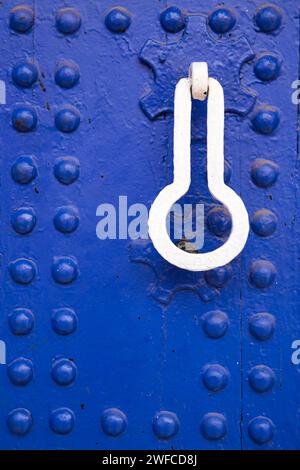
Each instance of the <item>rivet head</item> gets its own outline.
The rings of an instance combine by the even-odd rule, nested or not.
[[[34,327],[35,322],[35,318],[33,313],[30,309],[22,308],[17,308],[10,313],[8,317],[9,325],[12,333],[16,335],[26,335],[30,333]]]
[[[232,276],[232,269],[230,265],[225,265],[227,266],[218,267],[208,271],[205,271],[204,277],[207,283],[212,286],[217,288],[221,288],[225,286],[231,278]]]
[[[28,284],[32,282],[36,275],[36,267],[35,263],[31,260],[23,258],[19,258],[9,264],[9,268],[11,276],[16,283],[23,284]]]
[[[261,209],[256,211],[253,216],[251,222],[251,227],[254,232],[258,235],[262,237],[267,237],[273,234],[276,229],[278,221],[276,215],[271,211],[267,209]]]
[[[65,233],[69,233],[73,232],[77,229],[79,222],[79,216],[78,211],[75,207],[71,206],[63,206],[58,208],[55,215],[53,220],[55,228],[59,231]]]
[[[127,426],[127,418],[125,414],[120,410],[116,408],[109,408],[111,409],[106,409],[103,413],[101,417],[101,425],[104,432],[106,434],[113,437],[116,437],[122,434],[125,430]]]
[[[16,183],[23,184],[27,184],[31,182],[37,175],[37,168],[35,163],[32,157],[23,155],[25,156],[19,156],[12,166],[11,170],[11,174],[13,179]]]
[[[266,260],[257,260],[252,262],[250,268],[250,280],[253,285],[258,288],[266,288],[271,286],[275,280],[276,274],[276,269],[272,263]]]
[[[131,23],[131,18],[129,12],[125,8],[121,7],[117,7],[110,10],[105,19],[105,24],[108,29],[112,32],[117,33],[122,33],[126,31],[129,27]]]
[[[173,438],[177,434],[179,430],[179,421],[177,416],[175,413],[167,411],[159,411],[154,417],[152,422],[152,426],[154,434],[160,439],[165,440]]]
[[[270,53],[265,53],[260,55],[256,59],[254,66],[254,70],[256,77],[262,81],[270,81],[276,79],[279,75],[281,67],[281,61],[277,55]]]
[[[55,116],[55,124],[58,130],[65,133],[71,133],[75,131],[79,127],[80,121],[80,113],[76,107],[70,105],[66,105],[58,111]]]
[[[259,416],[252,419],[249,423],[248,428],[248,432],[251,439],[256,443],[260,445],[265,444],[269,442],[273,439],[275,428],[274,423],[268,418],[263,416]]]
[[[263,365],[257,365],[250,370],[248,377],[249,383],[252,388],[256,391],[260,393],[266,392],[272,389],[274,385],[275,381],[275,375],[273,371],[270,367]]]
[[[263,188],[267,188],[272,186],[277,180],[279,173],[279,168],[277,164],[269,160],[263,159],[256,159],[253,163],[251,169],[251,176],[252,180],[256,186]]]
[[[263,312],[252,315],[249,320],[249,330],[253,337],[260,341],[264,341],[269,339],[273,336],[275,328],[275,320],[274,316],[266,312]]]
[[[281,10],[277,6],[273,4],[264,4],[258,8],[255,14],[255,23],[259,30],[265,33],[270,33],[275,31],[281,26],[282,18]]]
[[[52,268],[52,274],[53,278],[57,283],[62,284],[69,284],[76,280],[79,272],[77,260],[73,258],[69,257],[55,257],[53,261]]]
[[[11,433],[19,436],[27,434],[31,429],[33,424],[33,420],[31,412],[27,409],[23,408],[16,408],[9,413],[7,419],[7,424],[8,428]]]
[[[19,106],[13,110],[12,117],[12,124],[15,129],[19,132],[26,133],[32,131],[36,128],[37,124],[37,114],[35,110],[31,107],[27,106]]]
[[[229,326],[229,321],[228,317],[226,313],[221,311],[212,311],[203,315],[202,320],[202,325],[203,329],[207,336],[211,338],[216,339],[223,337],[227,331]]]
[[[62,385],[69,385],[74,382],[76,377],[77,371],[76,365],[69,359],[65,358],[61,358],[54,361],[52,365],[51,371],[51,375],[53,379],[57,384]]]
[[[227,432],[227,425],[226,418],[222,414],[218,413],[211,412],[203,416],[201,423],[201,429],[202,433],[206,439],[211,440],[218,440],[223,439]]]
[[[69,89],[73,87],[78,83],[80,76],[80,71],[78,65],[74,61],[68,60],[62,60],[58,65],[56,69],[55,76],[56,84],[63,88]]]
[[[80,166],[79,161],[76,157],[60,157],[55,160],[54,169],[54,174],[58,181],[63,184],[68,185],[72,183],[78,179],[80,170]]]
[[[236,22],[236,18],[234,12],[230,9],[221,7],[214,10],[209,16],[208,22],[210,27],[215,33],[220,34],[226,33],[231,30],[234,26]]]
[[[262,105],[264,106],[259,106],[255,109],[251,120],[253,129],[257,132],[264,135],[271,135],[277,128],[280,122],[280,116],[279,111],[276,107],[268,105]]]
[[[72,410],[68,408],[62,407],[54,410],[50,413],[49,423],[51,428],[55,433],[63,435],[69,433],[73,430],[75,423],[75,416]]]
[[[27,88],[31,87],[37,80],[38,78],[38,71],[36,67],[33,63],[29,62],[20,62],[20,63],[16,65],[13,69],[12,74],[12,78],[15,84],[19,86],[20,87]]]
[[[219,207],[214,207],[208,212],[207,217],[207,225],[209,230],[216,236],[221,237],[228,233],[231,229],[231,219],[229,213],[225,208]]]
[[[34,228],[36,224],[36,215],[34,209],[29,207],[22,207],[14,211],[11,218],[11,222],[12,226],[16,232],[23,235],[26,234],[30,233]]]
[[[165,31],[169,32],[170,33],[176,33],[180,31],[185,27],[186,19],[185,15],[184,15],[180,9],[174,6],[171,6],[162,12],[160,16],[160,22]]]
[[[219,364],[209,364],[204,366],[202,373],[202,378],[203,382],[207,389],[214,392],[218,392],[222,390],[227,386],[228,382],[229,373],[224,367]]]
[[[74,332],[77,328],[78,320],[76,313],[72,309],[66,308],[62,308],[53,312],[51,320],[52,327],[54,331],[58,334],[63,335],[68,335]]]
[[[68,8],[62,8],[57,12],[56,17],[56,26],[59,32],[66,35],[69,34],[73,34],[78,31],[81,25],[81,16],[78,10],[74,8],[66,7]]]
[[[21,386],[28,384],[32,380],[33,376],[33,364],[31,360],[21,357],[14,360],[8,364],[7,371],[8,376],[11,382],[15,385]]]
[[[10,14],[9,20],[10,28],[19,33],[25,33],[29,31],[32,27],[34,22],[34,14],[33,10],[30,6],[26,5],[19,5],[11,9]]]

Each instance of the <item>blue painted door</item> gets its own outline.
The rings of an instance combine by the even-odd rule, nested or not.
[[[223,5],[210,0],[147,1],[123,0],[117,8],[110,0],[96,0],[1,2],[0,132],[1,136],[1,259],[0,372],[1,394],[0,419],[1,449],[295,449],[300,447],[299,387],[300,353],[299,281],[298,152],[297,134],[299,39],[299,6],[297,0],[271,2],[227,0]],[[222,82],[225,95],[225,180],[242,198],[250,215],[251,231],[243,253],[229,265],[204,273],[192,273],[172,267],[156,253],[149,239],[130,239],[124,227],[124,204],[130,224],[137,203],[149,207],[160,190],[172,180],[173,89],[179,78],[187,76],[192,61],[207,61],[210,75]],[[192,146],[192,185],[187,196],[188,202],[205,204],[205,251],[209,251],[225,242],[230,230],[230,217],[224,208],[207,192],[206,173],[205,106],[193,105]],[[117,223],[115,237],[99,239],[99,223],[113,206]]]

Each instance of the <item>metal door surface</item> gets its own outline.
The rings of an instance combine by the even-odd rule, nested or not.
[[[300,449],[300,329],[298,175],[299,1],[289,0],[266,3],[256,0],[217,1],[179,0],[122,0],[118,5],[110,0],[29,0],[0,2],[1,71],[0,77],[1,193],[0,448],[6,449]],[[248,211],[251,229],[244,251],[229,265],[198,274],[182,270],[167,263],[155,250],[149,238],[129,236],[142,206],[149,209],[158,192],[172,180],[173,106],[175,83],[187,75],[190,63],[207,61],[209,74],[221,82],[225,96],[225,180],[242,198]],[[187,200],[204,204],[204,250],[208,251],[223,244],[230,229],[230,216],[208,192],[206,178],[206,149],[205,108],[194,102],[192,118],[192,183]]]

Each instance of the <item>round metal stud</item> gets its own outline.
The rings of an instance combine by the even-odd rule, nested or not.
[[[252,262],[250,268],[250,280],[253,285],[258,288],[266,288],[271,286],[275,280],[276,274],[276,270],[274,266],[271,262],[264,260],[257,260]]]
[[[23,88],[28,88],[35,84],[38,78],[38,72],[37,68],[33,63],[29,62],[20,62],[20,63],[16,65],[13,69],[12,74],[12,78],[15,84]]]
[[[52,274],[53,278],[57,283],[62,284],[69,284],[76,280],[79,272],[77,260],[73,258],[69,257],[55,257],[53,261],[52,268]]]
[[[16,183],[23,184],[29,184],[32,180],[36,178],[37,174],[37,168],[35,163],[32,157],[24,155],[17,158],[16,162],[12,166],[11,173],[12,177]]]
[[[31,283],[35,277],[37,272],[35,263],[31,260],[23,258],[19,258],[9,264],[9,268],[11,276],[16,283],[23,284],[25,285]]]
[[[178,433],[179,429],[179,421],[177,416],[175,413],[167,411],[160,411],[154,416],[152,424],[154,434],[160,439],[165,440],[171,439]]]
[[[32,380],[33,376],[33,364],[31,360],[21,357],[17,358],[8,364],[7,369],[7,373],[10,380],[14,385],[23,386],[27,384]]]
[[[80,113],[76,107],[70,105],[66,105],[58,111],[55,116],[55,124],[58,130],[65,133],[71,133],[75,131],[79,127],[80,121]]]
[[[36,112],[32,107],[26,106],[19,106],[13,110],[12,117],[12,124],[15,129],[19,132],[26,133],[32,131],[36,128],[37,124],[37,116]]]
[[[52,327],[54,331],[58,334],[63,335],[68,335],[74,332],[77,328],[78,320],[76,313],[72,309],[66,308],[62,308],[53,312],[51,320]]]
[[[54,170],[54,174],[58,181],[63,184],[68,185],[72,183],[77,180],[79,176],[80,168],[79,160],[74,157],[61,157],[55,160]]]
[[[256,186],[263,188],[267,188],[272,186],[277,180],[279,173],[279,168],[277,164],[269,160],[263,159],[258,159],[253,162],[251,169],[251,176],[252,180]]]
[[[274,423],[268,418],[263,416],[259,416],[252,419],[249,423],[248,428],[248,432],[250,437],[255,443],[260,445],[265,444],[269,442],[273,439],[275,428]]]
[[[33,424],[33,420],[31,412],[27,409],[23,408],[16,408],[9,413],[7,419],[7,424],[8,428],[11,433],[19,436],[27,434],[31,429]]]
[[[57,12],[56,17],[56,26],[59,32],[66,35],[72,34],[76,33],[79,29],[81,25],[81,16],[78,10],[74,8],[66,7],[68,8],[62,8]]]
[[[111,408],[105,410],[102,415],[101,420],[101,425],[104,432],[106,434],[113,437],[116,437],[122,434],[125,430],[127,426],[127,418],[125,414],[120,410],[116,408]]]
[[[30,333],[34,327],[35,321],[34,313],[30,310],[25,308],[17,308],[10,313],[8,317],[9,325],[12,333],[16,335],[26,335]]]
[[[171,6],[162,12],[160,16],[160,22],[165,31],[169,32],[170,33],[176,33],[182,30],[185,26],[186,20],[185,16],[182,11],[178,8],[174,6]]]
[[[270,367],[263,365],[257,365],[251,369],[248,376],[249,384],[256,392],[263,393],[271,390],[274,385],[275,381],[275,375],[273,371]]]
[[[212,12],[209,16],[208,21],[210,27],[214,32],[218,34],[222,34],[226,33],[231,30],[234,26],[236,22],[236,17],[234,11],[228,8],[220,7]]]
[[[36,215],[34,209],[29,207],[22,207],[16,210],[15,210],[11,217],[11,223],[14,230],[18,233],[24,235],[30,233],[34,228],[36,224]]]
[[[65,358],[61,358],[54,361],[51,368],[51,375],[53,379],[57,384],[62,385],[69,385],[74,382],[76,377],[77,371],[76,365],[69,359]]]
[[[218,440],[223,439],[227,432],[227,424],[226,419],[223,414],[217,413],[211,413],[207,413],[207,414],[203,416],[201,423],[201,429],[202,433],[206,439],[211,440]]]
[[[221,237],[229,233],[231,226],[231,219],[229,213],[226,208],[220,207],[214,207],[208,212],[207,217],[207,225],[210,232],[219,237]]]
[[[254,64],[254,71],[257,78],[265,82],[275,80],[279,75],[281,67],[281,61],[277,55],[272,53],[265,53],[258,56]]]
[[[68,60],[61,60],[56,68],[55,77],[56,84],[62,88],[69,89],[73,87],[78,83],[80,76],[80,71],[78,65],[74,61]]]
[[[228,383],[229,375],[228,371],[224,367],[219,364],[208,364],[204,366],[202,373],[202,377],[203,383],[207,389],[214,392],[218,392],[222,390],[226,387]]]
[[[264,4],[260,6],[257,10],[255,14],[255,23],[259,30],[265,33],[271,33],[279,29],[281,25],[282,19],[282,14],[280,9],[275,5],[270,3],[268,4]]]
[[[207,336],[211,338],[216,339],[223,337],[227,331],[229,326],[229,321],[228,317],[226,313],[221,311],[212,311],[203,315],[202,319],[202,323],[203,329]]]
[[[70,433],[73,429],[75,424],[75,416],[72,410],[68,408],[61,407],[52,411],[50,415],[49,423],[51,428],[55,433],[63,435]]]
[[[79,224],[79,216],[77,208],[70,206],[63,206],[58,208],[55,215],[53,220],[55,228],[59,231],[63,233],[70,233],[74,232],[77,228]]]
[[[18,5],[11,9],[9,18],[9,22],[10,28],[19,33],[25,33],[29,31],[32,27],[34,22],[34,14],[33,10],[30,6],[26,5]]]
[[[275,106],[263,105],[265,106],[260,106],[255,109],[251,120],[253,129],[257,132],[266,135],[271,135],[277,128],[280,122],[280,116],[279,111]]]
[[[276,229],[278,221],[276,215],[271,211],[267,209],[261,209],[256,211],[253,216],[251,222],[251,227],[254,232],[258,235],[262,237],[267,237],[273,234]]]
[[[249,320],[249,330],[253,337],[260,341],[264,341],[269,339],[273,336],[275,328],[275,320],[274,316],[270,314],[265,312],[260,312],[262,313],[253,314]]]
[[[205,271],[204,276],[205,279],[207,283],[213,287],[220,288],[224,287],[232,277],[232,269],[230,265],[225,265],[227,266],[223,266],[207,271]]]
[[[130,14],[127,9],[126,9],[122,7],[117,7],[110,10],[105,19],[105,24],[108,30],[109,29],[111,32],[116,33],[124,33],[129,27],[131,23],[131,18]]]

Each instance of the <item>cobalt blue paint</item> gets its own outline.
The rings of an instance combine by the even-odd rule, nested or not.
[[[219,267],[208,271],[205,271],[204,275],[206,282],[210,285],[214,287],[221,288],[225,286],[228,282],[230,279],[232,275],[232,270],[230,265],[226,265],[226,266]]]
[[[276,215],[271,211],[267,209],[260,209],[254,213],[251,222],[251,227],[254,232],[259,236],[266,237],[272,235],[276,229],[278,221]]]
[[[16,359],[15,359],[7,366],[7,370],[8,376],[11,382],[15,385],[22,386],[28,384],[32,380],[33,376],[33,364],[31,360],[21,357]]]
[[[228,212],[225,208],[219,207],[215,207],[208,212],[207,219],[207,225],[209,230],[215,235],[219,237],[223,236],[231,230],[231,220],[230,216]]]
[[[230,9],[221,7],[214,10],[209,16],[208,22],[210,27],[215,33],[220,34],[226,33],[231,30],[234,26],[236,22],[236,18],[234,12]]]
[[[55,124],[58,130],[59,130],[65,133],[70,133],[75,131],[78,127],[80,123],[80,112],[73,106],[68,105],[58,111],[55,116]]]
[[[32,9],[29,5],[19,5],[11,9],[9,20],[10,28],[19,33],[25,33],[29,31],[32,27],[34,22],[34,13]]]
[[[29,207],[22,207],[14,211],[11,217],[11,222],[13,227],[16,232],[23,235],[26,234],[30,233],[34,228],[36,224],[36,215],[34,209]]]
[[[73,232],[77,229],[79,222],[79,216],[78,211],[75,207],[71,206],[63,206],[58,208],[55,215],[53,220],[55,228],[59,231],[65,233],[69,233]]]
[[[31,429],[33,424],[33,420],[31,412],[27,409],[23,408],[16,408],[9,413],[7,417],[7,425],[10,432],[18,436],[22,436],[28,433]]]
[[[21,87],[28,88],[30,87],[37,81],[38,77],[38,71],[36,67],[33,63],[29,62],[21,62],[14,67],[12,73],[12,78],[16,85],[20,86]]]
[[[249,435],[254,442],[259,445],[265,444],[272,440],[274,435],[275,428],[274,424],[271,419],[263,416],[259,416],[252,419],[249,423],[248,427],[248,431]]]
[[[72,410],[68,408],[61,407],[51,411],[49,419],[49,423],[51,428],[55,433],[63,435],[70,433],[73,429],[75,424],[75,416]]]
[[[12,124],[15,129],[19,132],[26,133],[32,131],[36,128],[37,124],[37,114],[34,108],[26,106],[19,106],[13,110],[12,117]]]
[[[201,425],[201,430],[205,438],[209,440],[219,440],[223,438],[226,434],[227,430],[227,426],[226,419],[223,415],[219,413],[212,412],[207,414],[202,418]]]
[[[177,434],[179,430],[179,422],[178,418],[175,413],[168,411],[161,411],[154,416],[152,425],[154,434],[160,439],[165,440],[173,438]]]
[[[105,24],[106,26],[111,32],[116,33],[122,33],[126,31],[129,27],[131,23],[131,18],[129,13],[126,9],[121,7],[116,7],[118,8],[113,8],[107,15],[105,19]]]
[[[281,26],[282,16],[280,9],[276,5],[272,4],[264,4],[257,9],[255,16],[255,22],[257,26],[262,32],[266,33],[270,33],[275,31]]]
[[[202,324],[204,332],[211,338],[217,339],[223,337],[227,331],[229,326],[229,321],[228,316],[225,312],[219,311],[213,311],[205,314],[202,318]]]
[[[68,60],[63,60],[58,64],[55,74],[55,80],[57,84],[62,88],[69,89],[73,87],[78,83],[80,76],[80,71],[78,65],[74,61]]]
[[[78,266],[77,262],[74,258],[68,257],[55,257],[53,261],[52,268],[52,274],[53,278],[57,283],[62,284],[69,284],[73,282],[77,278],[78,274]]]
[[[255,62],[254,67],[254,71],[256,76],[262,81],[267,82],[276,79],[279,75],[281,67],[281,61],[277,55],[270,53],[265,53],[258,56]]]
[[[266,135],[270,135],[276,130],[278,126],[280,121],[280,117],[279,112],[277,108],[273,106],[268,106],[264,105],[256,108],[253,115],[251,120],[253,128],[256,132]]]
[[[160,22],[165,31],[169,32],[170,33],[176,33],[180,31],[184,28],[186,19],[185,20],[185,16],[180,9],[174,6],[171,6],[162,12],[160,16]]]
[[[266,392],[270,390],[274,385],[275,379],[275,375],[273,371],[270,367],[263,365],[258,365],[253,367],[249,373],[248,377],[249,383],[254,390],[260,393]]]
[[[32,282],[36,275],[36,267],[33,261],[29,259],[19,258],[9,264],[9,268],[12,279],[17,283],[22,284],[28,284]]]
[[[125,414],[121,410],[114,408],[107,409],[102,413],[101,420],[101,424],[103,432],[109,436],[116,437],[124,433],[126,429],[127,425],[127,419]]]
[[[278,165],[274,162],[266,159],[258,159],[253,162],[251,169],[251,177],[253,181],[258,187],[267,188],[273,185],[277,180],[279,173],[279,169]]]
[[[261,288],[265,288],[270,287],[273,283],[275,279],[276,275],[276,269],[274,265],[270,261],[264,260],[257,260],[251,263],[250,270],[250,279],[252,283],[255,287]]]
[[[227,386],[228,382],[228,371],[224,367],[219,364],[211,364],[207,365],[203,368],[202,375],[202,379],[205,387],[214,392],[218,392],[222,390]]]
[[[35,322],[35,318],[33,313],[30,309],[24,308],[17,308],[10,313],[8,317],[9,324],[11,332],[16,335],[27,335],[33,330]]]
[[[37,167],[33,157],[24,155],[17,158],[13,165],[12,164],[11,173],[12,177],[16,183],[23,184],[27,184],[36,178],[37,174]]]
[[[251,316],[249,320],[249,330],[252,335],[258,340],[263,341],[270,339],[274,333],[275,327],[275,320],[274,316],[266,312],[261,312],[263,313],[258,313]]]
[[[77,326],[78,320],[76,313],[72,309],[68,308],[62,308],[53,312],[51,320],[53,330],[58,334],[63,335],[68,335],[72,333],[76,330]]]
[[[66,35],[72,34],[76,33],[79,29],[81,25],[81,16],[78,10],[74,8],[61,8],[56,15],[56,26],[59,32]]]
[[[79,160],[75,157],[61,157],[55,160],[54,169],[54,174],[58,181],[63,184],[68,185],[72,183],[77,180],[79,176],[80,168]]]
[[[225,160],[224,163],[224,179],[225,183],[228,183],[230,180],[232,172],[232,169],[229,163]]]
[[[77,370],[76,366],[72,360],[64,358],[60,358],[62,359],[55,360],[52,366],[51,371],[51,375],[53,379],[57,384],[62,385],[68,385],[74,382],[76,376]]]

